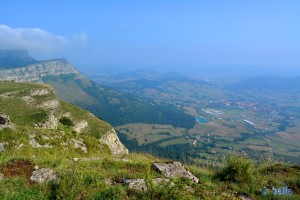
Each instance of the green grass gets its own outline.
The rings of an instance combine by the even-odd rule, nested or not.
[[[256,199],[275,199],[271,196],[262,197],[260,191],[262,187],[278,186],[278,187],[286,185],[293,190],[294,194],[293,198],[299,198],[300,192],[300,168],[296,166],[289,166],[284,164],[270,163],[257,164],[245,159],[233,158],[225,163],[219,163],[215,170],[208,162],[207,167],[201,167],[194,165],[186,167],[201,181],[198,185],[186,179],[172,179],[168,184],[156,186],[151,182],[153,178],[164,177],[159,173],[153,170],[152,166],[153,162],[169,162],[171,161],[146,154],[133,153],[128,155],[113,156],[107,146],[99,142],[101,135],[112,129],[110,125],[100,120],[89,113],[70,104],[60,101],[60,107],[49,109],[40,106],[43,102],[56,99],[55,95],[48,86],[23,83],[0,82],[0,91],[7,96],[0,96],[0,103],[1,113],[9,116],[15,127],[14,129],[5,128],[0,131],[0,142],[5,142],[5,151],[0,152],[0,173],[6,174],[4,179],[0,181],[0,199],[181,199],[234,199],[238,199],[238,194],[245,194]],[[16,170],[4,168],[18,162],[23,161],[33,166],[37,165],[41,168],[50,168],[61,175],[57,182],[49,182],[37,184],[29,181],[27,171],[21,166],[17,175],[13,174]],[[72,126],[66,126],[62,123],[58,123],[58,127],[54,129],[35,128],[33,123],[45,123],[50,113],[57,117],[58,122],[64,115],[73,122],[75,127],[80,121],[87,121],[89,126],[80,133],[74,131]],[[149,191],[145,192],[129,189],[127,185],[122,183],[126,179],[135,179],[142,178],[146,180]],[[21,98],[28,95],[29,97],[32,90],[41,89],[49,89],[50,93],[42,97],[30,96],[36,103],[31,105]],[[87,154],[70,143],[71,139],[81,140],[87,149]],[[49,145],[54,148],[33,148],[29,143],[33,139],[41,145]],[[114,183],[111,185],[106,183],[106,179],[110,179]],[[75,163],[72,158],[80,158]],[[11,172],[12,176],[8,176],[7,170]],[[199,165],[204,161],[199,159]],[[203,155],[211,156],[204,152]]]
[[[118,158],[113,158],[109,153],[99,151],[91,153],[87,155],[80,152],[60,148],[52,149],[36,149],[29,147],[23,147],[19,150],[11,149],[1,153],[0,158],[1,166],[14,160],[28,160],[34,164],[43,167],[51,168],[60,174],[60,180],[55,183],[46,183],[30,185],[23,177],[6,178],[0,182],[0,194],[3,199],[99,199],[107,198],[118,199],[167,199],[171,197],[175,199],[196,199],[201,196],[204,199],[235,199],[239,193],[259,199],[271,199],[274,197],[264,197],[260,195],[260,188],[268,186],[273,186],[279,187],[285,185],[293,189],[295,195],[300,195],[300,173],[299,168],[280,164],[269,163],[259,164],[255,164],[248,160],[243,159],[241,163],[251,163],[250,179],[243,177],[247,177],[249,173],[247,170],[235,175],[235,167],[240,165],[240,161],[226,164],[221,169],[230,175],[233,169],[233,177],[243,175],[238,179],[219,179],[216,175],[216,171],[210,168],[199,167],[194,165],[186,167],[200,180],[200,184],[194,184],[183,179],[174,179],[175,186],[168,185],[159,187],[149,185],[149,190],[145,193],[128,189],[126,185],[121,183],[124,179],[137,178],[142,178],[149,180],[153,178],[161,177],[163,176],[152,169],[152,163],[166,161],[146,154],[131,154]],[[108,178],[115,182],[113,185],[107,185],[104,180]],[[193,194],[185,189],[186,185],[194,188]],[[75,162],[70,159],[76,157],[80,157],[79,161]],[[91,158],[91,160],[85,160],[82,158]],[[244,165],[241,165],[242,170]]]
[[[165,147],[169,145],[178,144],[185,144],[189,142],[183,137],[179,138],[173,139],[160,143],[159,145],[162,147]]]

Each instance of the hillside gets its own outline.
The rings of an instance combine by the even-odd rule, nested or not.
[[[53,88],[47,85],[41,85],[29,83],[13,83],[5,81],[0,81],[0,102],[1,114],[3,119],[7,118],[13,123],[8,126],[11,130],[5,129],[5,127],[0,127],[3,132],[1,139],[3,146],[10,148],[19,148],[29,146],[33,147],[58,148],[65,148],[65,145],[70,146],[69,152],[72,152],[72,143],[74,143],[74,152],[77,152],[76,148],[82,149],[83,153],[89,153],[89,145],[96,145],[107,150],[99,141],[106,144],[113,153],[125,153],[128,151],[119,141],[112,127],[105,122],[100,120],[90,113],[58,99],[55,94]],[[112,141],[107,141],[107,137],[113,137],[116,141],[115,147]],[[7,141],[8,138],[12,141]],[[80,143],[80,145],[75,144]]]
[[[44,82],[53,86],[59,96],[63,99],[78,106],[88,110],[114,126],[132,123],[164,124],[169,124],[178,127],[193,127],[195,120],[192,116],[185,114],[184,111],[180,110],[174,106],[166,104],[158,104],[153,101],[150,101],[131,94],[120,92],[112,88],[100,85],[82,76],[68,75],[61,75],[59,76],[48,76],[42,79]]]
[[[159,104],[153,101],[140,98],[138,96],[118,91],[112,88],[100,85],[90,80],[81,74],[65,59],[52,59],[54,60],[37,61],[26,66],[23,66],[11,69],[0,69],[0,80],[13,80],[19,82],[34,82],[47,83],[53,86],[57,94],[61,99],[74,104],[91,112],[95,115],[115,126],[130,123],[166,124],[178,127],[190,128],[194,126],[196,120],[192,116],[179,109],[175,106],[164,104]],[[14,59],[18,60],[18,56]]]
[[[58,99],[50,86],[42,84],[20,83],[5,81],[0,81],[0,199],[200,199],[275,199],[298,199],[300,190],[299,180],[300,176],[300,167],[273,163],[266,163],[262,165],[256,165],[243,158],[229,158],[226,165],[218,172],[213,169],[190,166],[182,166],[181,163],[163,160],[148,155],[136,154],[127,154],[126,148],[120,143],[111,126],[95,117],[90,113]],[[268,188],[273,186],[277,188],[285,186],[292,194],[281,196],[273,196]],[[260,192],[263,187],[269,194],[265,196]]]

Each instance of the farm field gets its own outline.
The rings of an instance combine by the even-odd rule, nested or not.
[[[151,152],[158,156],[167,157],[175,157],[183,161],[199,163],[199,160],[210,160],[214,165],[218,162],[222,162],[229,155],[239,155],[258,160],[275,160],[296,163],[300,163],[300,146],[300,103],[299,92],[294,90],[261,90],[253,89],[237,90],[229,85],[233,83],[225,80],[215,80],[214,82],[202,81],[195,81],[188,79],[173,78],[165,80],[160,78],[156,79],[139,79],[136,77],[129,80],[119,80],[115,82],[111,80],[105,83],[122,91],[131,93],[152,100],[158,104],[171,104],[182,110],[186,113],[194,117],[196,122],[194,126],[190,128],[183,128],[165,124],[141,124],[133,123],[115,127],[120,136],[121,134],[121,140],[129,145],[129,149],[135,151],[140,151]]]

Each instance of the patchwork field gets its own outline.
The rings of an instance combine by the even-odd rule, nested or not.
[[[162,140],[169,139],[176,137],[182,137],[186,133],[186,129],[182,128],[176,128],[170,125],[149,124],[135,124],[131,123],[133,124],[129,124],[121,126],[115,127],[116,131],[126,135],[129,140],[136,140],[140,146],[141,145],[148,144]]]
[[[134,76],[131,80],[110,80],[111,86],[115,87],[122,91],[136,94],[136,95],[150,99],[159,104],[170,104],[182,110],[195,118],[196,124],[192,127],[184,127],[187,129],[182,129],[168,125],[158,125],[157,123],[145,124],[127,124],[116,129],[120,133],[124,143],[127,143],[132,150],[137,151],[144,151],[154,153],[159,156],[165,156],[192,162],[208,160],[212,162],[223,162],[224,158],[232,154],[245,156],[257,160],[265,159],[300,163],[299,147],[300,141],[300,110],[299,91],[289,90],[272,90],[246,89],[240,90],[229,86],[233,83],[225,80],[203,81],[197,81],[180,77],[164,78],[138,77]]]

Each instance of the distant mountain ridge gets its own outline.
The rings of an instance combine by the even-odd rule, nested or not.
[[[16,68],[21,66],[25,66],[29,64],[31,64],[37,62],[36,60],[29,55],[27,50],[23,49],[13,49],[9,50],[5,49],[0,49],[0,69],[7,69]]]
[[[270,90],[295,89],[300,90],[300,77],[286,78],[277,77],[269,76],[263,75],[265,76],[260,76],[247,79],[238,82],[234,84],[230,87],[231,89],[244,90],[249,89]]]
[[[15,68],[1,70],[0,79],[3,80],[11,80],[19,82],[42,82],[42,78],[51,75],[71,74],[75,74],[80,75],[80,74],[67,60],[63,59],[55,59],[51,60],[37,61],[36,62],[29,64],[26,66]]]

